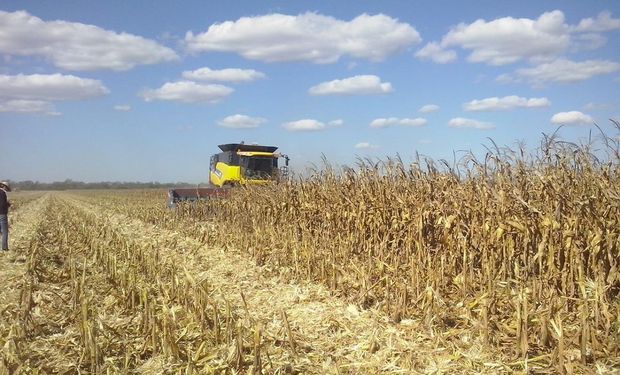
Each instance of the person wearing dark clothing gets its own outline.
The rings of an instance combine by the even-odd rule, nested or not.
[[[8,242],[8,233],[9,229],[8,220],[8,212],[10,205],[6,193],[11,190],[8,182],[0,182],[0,231],[2,235],[2,251],[9,251]]]

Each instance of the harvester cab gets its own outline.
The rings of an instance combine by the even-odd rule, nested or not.
[[[252,185],[265,184],[276,181],[287,180],[289,171],[289,156],[275,151],[278,147],[272,146],[251,145],[242,143],[219,144],[221,152],[211,156],[210,164],[209,181],[211,186],[199,188],[170,189],[168,195],[168,207],[176,207],[176,202],[185,201],[193,202],[201,199],[222,198],[229,195],[228,188],[238,185]],[[284,165],[279,167],[278,162],[280,158],[284,158]]]
[[[220,187],[231,185],[264,184],[272,181],[277,181],[287,177],[289,157],[276,152],[277,147],[272,146],[248,145],[241,143],[233,143],[227,144],[219,145],[221,152],[212,156],[210,166],[210,184]],[[281,157],[285,159],[285,166],[282,168],[278,168],[278,159]]]

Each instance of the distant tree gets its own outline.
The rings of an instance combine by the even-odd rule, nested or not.
[[[63,181],[49,182],[42,182],[29,180],[21,181],[9,181],[12,187],[16,190],[45,190],[49,191],[66,190],[85,190],[94,189],[98,190],[113,189],[165,189],[175,187],[191,187],[205,185],[207,183],[193,184],[182,182],[171,183],[149,182],[125,182],[113,181],[91,182],[73,181],[75,180],[67,179]]]

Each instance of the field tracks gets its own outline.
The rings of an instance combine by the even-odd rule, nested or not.
[[[312,279],[292,277],[286,266],[255,258],[252,251],[227,243],[231,236],[243,236],[233,225],[225,229],[212,219],[187,217],[168,210],[151,198],[141,200],[141,192],[130,196],[59,192],[21,201],[12,214],[11,246],[14,254],[0,258],[3,301],[0,319],[0,374],[60,373],[195,374],[263,374],[488,373],[554,373],[547,365],[555,352],[538,354],[519,360],[514,351],[491,345],[472,315],[459,315],[458,319],[472,321],[471,326],[459,324],[457,320],[441,320],[433,313],[393,316],[379,304],[361,310],[355,297]],[[520,292],[507,302],[517,302],[517,322],[535,323],[539,317],[521,318],[530,301]],[[451,301],[431,288],[427,288],[422,296],[441,309],[449,309]],[[486,304],[484,296],[467,306],[484,314]],[[561,332],[570,332],[556,319],[548,323]],[[519,334],[519,327],[508,322],[500,328]],[[597,366],[599,374],[615,368]],[[423,305],[427,302],[414,299],[413,303]],[[585,366],[571,372],[584,373]],[[213,240],[222,234],[221,242]]]
[[[487,357],[489,353],[473,349],[459,358],[451,355],[452,350],[436,346],[431,332],[426,332],[418,326],[419,322],[408,320],[395,324],[384,314],[376,310],[361,310],[330,294],[325,286],[313,283],[294,284],[286,282],[276,276],[265,276],[274,272],[265,272],[247,256],[233,251],[205,246],[194,238],[186,237],[172,230],[162,229],[121,214],[109,212],[94,204],[69,195],[62,195],[65,201],[100,228],[110,225],[116,236],[128,242],[128,247],[137,246],[148,249],[160,265],[169,265],[173,278],[183,278],[187,284],[179,288],[202,288],[211,304],[223,307],[222,315],[233,315],[237,321],[236,330],[247,331],[247,338],[237,339],[248,346],[260,348],[262,365],[268,369],[268,373],[278,370],[307,373],[411,373],[414,369],[402,365],[415,363],[418,371],[448,371],[459,366],[459,361],[478,363],[479,372],[497,372],[497,358]]]
[[[15,205],[16,209],[12,210],[9,215],[10,225],[9,238],[10,252],[2,255],[0,259],[0,307],[0,345],[1,351],[0,374],[4,374],[7,369],[4,365],[13,354],[14,339],[18,329],[16,325],[20,311],[20,292],[28,283],[26,272],[27,268],[28,253],[43,219],[43,214],[49,204],[50,197],[47,193],[34,198],[30,197],[25,201]]]
[[[5,286],[14,284],[16,278],[20,278],[24,268],[23,266],[31,243],[41,223],[43,217],[43,213],[49,203],[50,196],[46,194],[28,202],[15,211],[11,211],[9,217],[10,222],[9,243],[11,251],[0,258],[0,282],[3,288],[0,288],[0,304],[5,308],[7,303],[5,294],[11,291]]]

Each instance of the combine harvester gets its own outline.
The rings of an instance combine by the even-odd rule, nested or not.
[[[168,204],[169,208],[175,208],[178,202],[195,202],[202,199],[224,198],[229,195],[231,187],[239,185],[249,185],[264,184],[275,181],[285,180],[288,176],[289,156],[276,152],[277,147],[271,146],[249,145],[242,143],[231,143],[218,146],[222,152],[212,155],[210,162],[210,173],[209,178],[210,186],[206,187],[170,189],[168,193]],[[278,158],[284,158],[285,166],[278,167]]]

